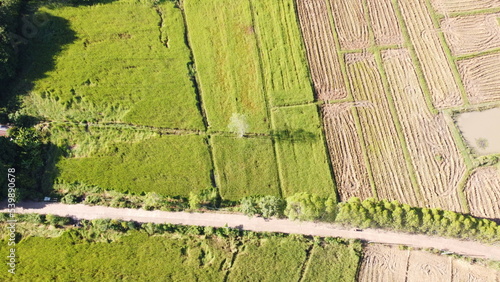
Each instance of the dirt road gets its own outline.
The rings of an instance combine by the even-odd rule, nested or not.
[[[52,214],[62,216],[69,216],[80,219],[89,219],[106,218],[126,220],[131,220],[139,222],[168,223],[177,224],[221,227],[225,226],[261,232],[271,232],[292,233],[317,236],[351,238],[380,243],[404,245],[421,248],[433,248],[473,257],[487,258],[500,261],[500,246],[494,246],[475,242],[422,235],[405,234],[372,229],[365,229],[361,231],[356,231],[352,229],[346,229],[339,226],[323,223],[301,222],[279,219],[265,220],[261,218],[250,218],[242,215],[217,213],[196,213],[178,212],[148,211],[137,209],[126,209],[95,206],[87,206],[82,204],[72,205],[57,203],[26,202],[17,206],[16,213],[29,213]],[[7,212],[4,208],[1,212]],[[6,206],[4,202],[2,207]]]

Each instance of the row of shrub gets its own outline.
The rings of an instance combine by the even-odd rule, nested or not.
[[[373,198],[369,198],[362,201],[358,198],[351,198],[346,202],[336,203],[335,198],[323,198],[316,195],[305,193],[299,193],[288,197],[285,201],[279,198],[270,196],[256,197],[248,197],[241,200],[239,210],[249,216],[260,215],[264,217],[285,217],[293,220],[320,221],[335,223],[362,228],[386,228],[391,230],[468,239],[474,239],[486,242],[493,242],[500,241],[500,226],[492,220],[478,218],[465,214],[433,208],[424,208],[414,207],[394,201],[377,200]]]
[[[121,208],[141,208],[147,210],[182,211],[183,210],[202,210],[219,208],[222,202],[216,188],[210,188],[204,189],[197,193],[191,192],[188,198],[164,196],[154,192],[143,193],[139,194],[126,193],[122,193],[114,191],[107,191],[97,186],[93,186],[77,183],[70,184],[64,183],[57,183],[53,188],[57,191],[56,195],[60,197],[60,202],[68,204],[73,204],[82,203],[90,205],[97,205]]]
[[[476,239],[481,241],[490,242],[500,241],[500,226],[492,220],[476,218],[468,214],[463,214],[451,211],[446,211],[434,208],[426,208],[412,207],[406,204],[401,204],[396,201],[381,201],[371,198],[362,201],[358,198],[351,198],[349,201],[338,204],[335,222],[345,224],[354,225],[363,228],[386,228],[408,232],[415,232],[433,235],[445,236],[468,239]]]

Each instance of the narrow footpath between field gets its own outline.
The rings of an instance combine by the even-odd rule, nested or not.
[[[98,206],[89,206],[81,204],[71,205],[56,203],[32,202],[25,202],[17,205],[16,213],[29,213],[50,214],[73,217],[79,219],[89,219],[105,218],[145,222],[222,227],[226,226],[246,230],[261,232],[272,232],[291,233],[327,237],[337,237],[357,239],[379,243],[404,245],[421,248],[432,248],[449,251],[454,253],[472,257],[487,258],[500,261],[500,246],[493,246],[476,242],[422,235],[407,234],[373,229],[366,229],[359,231],[348,229],[335,225],[323,223],[305,222],[292,221],[283,219],[274,219],[266,220],[262,218],[250,218],[245,215],[217,213],[199,213],[177,212],[151,211],[136,209],[115,208]],[[1,212],[8,212],[5,208]],[[5,201],[1,207],[6,206]]]

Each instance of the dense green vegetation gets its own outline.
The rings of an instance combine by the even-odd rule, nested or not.
[[[199,129],[204,127],[197,106],[196,95],[190,73],[191,53],[184,40],[185,30],[181,11],[171,1],[153,6],[153,1],[141,1],[121,0],[103,5],[81,6],[48,5],[40,7],[36,13],[46,13],[48,20],[27,46],[25,64],[31,64],[22,80],[33,82],[32,91],[25,101],[24,111],[34,116],[39,116],[48,120],[63,120],[79,122],[114,121],[161,127]]]
[[[359,262],[360,254],[352,251],[360,249],[360,244],[355,242],[349,243],[334,239],[308,238],[302,236],[277,234],[257,233],[232,229],[190,226],[179,226],[168,224],[141,224],[103,219],[81,221],[81,227],[64,230],[60,226],[69,223],[67,219],[55,216],[21,215],[22,222],[18,226],[19,238],[23,238],[16,245],[17,264],[14,277],[6,271],[7,267],[4,263],[0,275],[0,280],[19,281],[53,280],[104,281],[116,280],[151,281],[282,281],[300,280],[305,263],[319,271],[315,276],[323,280],[333,277],[330,269],[349,269],[342,277],[350,277],[353,273],[351,268]],[[307,262],[307,255],[314,245],[314,249],[336,250],[336,257],[328,263],[318,261],[318,266],[310,264],[319,260],[318,251],[313,251],[312,257],[313,261]],[[8,232],[2,224],[0,246],[0,253],[8,253],[8,246],[5,241]],[[5,219],[3,214],[1,218],[4,223]]]
[[[321,124],[317,112],[316,105],[307,105],[305,106],[290,107],[274,109],[272,113],[274,120],[275,135],[277,146],[277,157],[280,167],[283,195],[286,197],[302,191],[313,192],[322,196],[328,196],[336,194],[332,179],[323,137],[322,136]]]
[[[210,171],[212,169],[209,155],[204,138],[196,135],[179,136],[173,135],[168,135],[149,139],[135,143],[117,143],[107,148],[105,152],[94,153],[92,157],[63,159],[57,165],[60,172],[59,180],[68,183],[84,183],[88,185],[96,185],[106,189],[111,189],[122,192],[126,191],[138,193],[145,192],[155,192],[166,195],[176,195],[187,196],[190,191],[200,191],[211,186]]]
[[[20,8],[21,8],[21,0],[1,0],[0,3],[0,86],[0,94],[4,91],[8,81],[13,77],[17,69],[17,56],[16,52],[18,40],[16,42],[15,33],[18,25]]]
[[[222,198],[228,200],[238,200],[244,197],[254,195],[267,195],[280,196],[278,174],[276,166],[276,161],[271,140],[267,138],[236,138],[215,136],[213,139],[213,148],[217,178],[220,188]]]
[[[46,156],[46,151],[50,150],[50,146],[43,144],[42,139],[38,132],[33,128],[19,127],[15,127],[10,130],[10,137],[0,137],[0,167],[3,173],[0,177],[0,187],[4,187],[0,192],[0,198],[5,198],[7,195],[8,179],[10,179],[16,189],[16,199],[20,200],[27,199],[36,199],[42,197],[42,180],[45,174],[44,167],[44,160]],[[15,170],[8,177],[7,173],[10,168]]]

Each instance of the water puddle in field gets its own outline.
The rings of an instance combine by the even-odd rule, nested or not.
[[[478,112],[471,112],[460,114],[456,117],[457,124],[464,138],[468,144],[474,151],[478,155],[500,154],[500,107]]]

